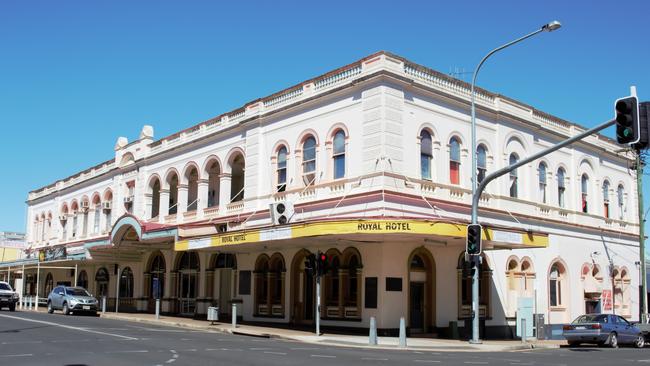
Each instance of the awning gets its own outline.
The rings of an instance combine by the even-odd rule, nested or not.
[[[363,220],[355,219],[293,224],[292,225],[235,231],[206,237],[194,238],[188,238],[176,241],[174,247],[175,251],[181,251],[214,247],[223,247],[244,244],[311,237],[358,234],[359,235],[377,235],[410,234],[423,237],[436,236],[457,239],[466,237],[467,229],[465,224],[442,221],[410,220]],[[523,231],[484,227],[482,235],[485,245],[494,248],[544,248],[548,246],[548,235],[543,233],[536,233]]]

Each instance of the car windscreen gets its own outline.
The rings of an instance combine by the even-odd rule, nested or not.
[[[90,294],[85,290],[81,288],[66,288],[66,292],[68,295],[77,296],[90,296]]]
[[[607,315],[600,314],[598,315],[585,315],[581,316],[578,318],[573,322],[574,324],[581,323],[607,323]]]
[[[0,290],[3,290],[12,291],[11,287],[7,284],[3,283],[0,283]]]

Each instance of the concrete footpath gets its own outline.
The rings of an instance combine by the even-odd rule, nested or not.
[[[395,337],[378,337],[378,345],[374,346],[368,344],[369,336],[329,334],[318,336],[310,332],[280,328],[245,325],[238,324],[234,329],[230,323],[215,322],[213,326],[209,321],[167,316],[162,316],[157,320],[153,314],[107,313],[100,314],[102,318],[138,322],[166,326],[176,327],[241,335],[289,340],[321,345],[373,349],[432,351],[440,352],[449,351],[457,352],[461,351],[476,352],[498,352],[537,349],[550,349],[557,348],[567,343],[563,341],[532,341],[524,343],[518,340],[489,340],[477,345],[470,344],[466,341],[444,339],[422,338],[408,338],[406,348],[399,348],[399,339]]]

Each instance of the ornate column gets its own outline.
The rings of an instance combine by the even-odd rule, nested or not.
[[[180,184],[178,185],[178,189],[177,216],[178,218],[182,218],[182,214],[186,212],[187,212],[188,202],[187,203],[188,197],[188,188],[187,184]]]
[[[144,196],[144,219],[147,220],[152,218],[153,198],[153,194],[151,193],[145,193]]]
[[[198,179],[197,199],[198,197],[197,206],[197,218],[202,218],[204,213],[204,209],[207,208],[208,198],[208,179]]]
[[[169,189],[161,189],[160,192],[160,206],[159,219],[158,221],[162,223],[164,222],[164,218],[169,214],[169,202],[170,194]]]
[[[220,179],[219,206],[219,210],[222,214],[226,212],[227,206],[231,200],[230,194],[231,196],[231,180],[232,178],[230,173],[223,173],[219,175]]]

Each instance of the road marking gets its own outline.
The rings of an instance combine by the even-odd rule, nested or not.
[[[436,360],[414,360],[414,362],[427,363],[439,363],[442,361]]]
[[[282,355],[287,355],[287,353],[281,352],[276,352],[266,351],[263,353],[267,354]]]
[[[43,341],[24,341],[20,342],[3,342],[0,344],[4,345],[21,344],[32,344],[43,343]]]
[[[290,350],[317,350],[320,348],[310,347],[299,347],[295,348],[290,348]]]
[[[488,364],[488,362],[482,361],[466,361],[463,363],[468,364]]]
[[[330,355],[310,355],[310,357],[323,358],[336,358],[336,356]]]
[[[123,351],[110,351],[104,352],[108,354],[121,353],[147,353],[150,351],[146,350],[125,350]]]
[[[388,359],[386,358],[369,358],[363,357],[365,358],[361,358],[361,360],[372,361],[388,361]]]
[[[34,355],[32,354],[15,354],[11,355],[0,355],[0,357],[30,357]]]
[[[272,348],[249,348],[249,350],[256,351],[272,350]]]
[[[51,325],[73,330],[103,335],[109,336],[116,337],[128,340],[139,340],[136,338],[122,335],[111,333],[97,331],[78,327],[71,326],[63,324],[33,319],[29,319],[16,316],[4,315],[0,315],[0,317],[8,318],[18,320],[43,324]]]

